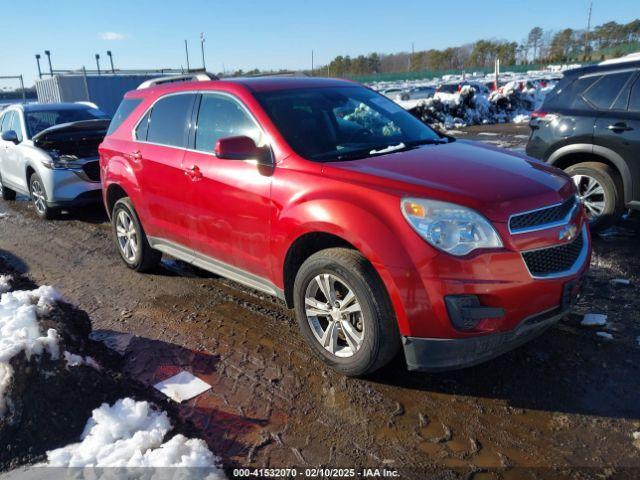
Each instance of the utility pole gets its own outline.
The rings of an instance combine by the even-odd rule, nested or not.
[[[51,53],[49,50],[45,50],[44,52],[48,59],[48,63],[50,72],[50,75],[53,76],[53,72],[51,60]]]
[[[590,2],[589,10],[588,15],[588,19],[587,28],[585,34],[585,60],[587,57],[587,55],[590,55],[590,51],[589,38],[590,29],[592,13],[593,2]]]
[[[40,62],[40,58],[41,58],[40,54],[36,54],[35,56],[37,64],[39,78],[41,79],[42,77],[41,67]]]
[[[189,58],[188,43],[186,39],[184,40],[186,56],[187,72],[191,71],[190,70]]]
[[[97,67],[97,71],[98,75],[101,75],[100,64],[100,55],[96,53],[95,56],[96,63]]]
[[[22,75],[19,75],[19,80],[22,93],[23,103],[26,103],[26,94],[24,86],[24,80]]]
[[[311,74],[313,77],[314,71],[314,52],[312,48],[311,53]]]
[[[115,73],[115,72],[112,53],[109,49],[107,52],[106,52],[109,58],[110,62],[111,70],[114,75]]]
[[[201,46],[202,60],[203,70],[206,71],[205,57],[204,48],[204,44],[205,40],[204,33],[202,33],[200,34]]]

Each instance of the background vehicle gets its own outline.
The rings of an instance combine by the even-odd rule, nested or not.
[[[542,163],[497,149],[441,136],[387,98],[351,82],[328,79],[271,77],[175,84],[128,92],[100,148],[105,206],[111,217],[115,244],[127,267],[144,272],[154,267],[165,253],[283,299],[295,312],[302,333],[316,354],[336,370],[349,375],[364,375],[386,364],[402,345],[409,369],[443,370],[468,366],[491,358],[538,335],[566,313],[589,263],[590,241],[574,186],[564,174]]]
[[[433,97],[436,91],[436,88],[432,86],[420,86],[411,88],[407,91],[401,93],[399,99],[404,100],[425,99]]]
[[[565,76],[547,96],[540,110],[532,113],[530,122],[531,134],[526,150],[528,155],[542,159],[564,170],[573,178],[594,230],[599,230],[611,225],[623,212],[625,208],[640,208],[640,100],[640,60],[629,62],[611,63],[604,65],[591,66],[565,72]]]
[[[86,104],[30,104],[11,106],[3,111],[0,117],[0,182],[3,200],[14,200],[17,192],[30,195],[39,216],[49,219],[55,216],[59,209],[84,205],[98,202],[100,198],[100,177],[98,157],[98,146],[106,133],[110,120],[103,112]]]
[[[461,81],[463,82],[445,83],[441,84],[437,87],[436,92],[447,93],[457,93],[465,86],[470,86],[474,88],[477,93],[488,94],[490,89],[485,85],[479,82]]]

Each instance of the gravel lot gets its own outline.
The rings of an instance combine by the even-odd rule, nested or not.
[[[523,478],[519,467],[536,468],[538,473],[552,475],[579,466],[587,477],[599,470],[633,476],[630,467],[640,468],[640,441],[632,437],[640,428],[640,304],[637,285],[640,281],[640,221],[636,214],[594,241],[594,257],[584,296],[574,314],[528,345],[485,364],[458,372],[435,374],[407,373],[401,358],[369,379],[348,379],[333,373],[315,359],[299,335],[291,313],[277,300],[170,259],[151,274],[139,275],[123,267],[114,249],[105,216],[100,210],[66,215],[54,222],[38,220],[31,205],[23,198],[11,205],[0,201],[0,256],[37,283],[53,285],[71,302],[90,315],[95,336],[119,347],[124,354],[124,372],[149,385],[186,368],[213,385],[212,390],[180,406],[180,415],[195,424],[214,452],[229,466],[282,467],[298,466],[387,467],[399,469],[406,478],[423,478],[426,471],[436,470],[447,479],[475,472],[474,478],[495,478],[481,472],[498,468],[505,478]],[[448,132],[453,135],[522,150],[528,133],[527,126],[500,125],[467,128]],[[581,313],[607,313],[609,320],[605,327],[580,327]],[[630,279],[630,286],[611,282],[616,278]],[[598,330],[613,334],[611,341],[597,335]]]

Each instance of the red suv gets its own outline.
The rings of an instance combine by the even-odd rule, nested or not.
[[[359,84],[333,79],[267,77],[167,84],[127,93],[100,148],[104,203],[110,215],[118,252],[128,267],[145,272],[158,264],[163,253],[283,299],[295,312],[302,333],[315,352],[331,367],[347,375],[364,375],[389,362],[402,345],[409,369],[442,370],[464,367],[490,359],[537,336],[567,313],[579,290],[579,281],[590,263],[590,236],[574,185],[563,172],[529,157],[437,134],[389,99]]]

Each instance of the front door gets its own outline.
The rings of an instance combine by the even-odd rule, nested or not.
[[[191,171],[190,201],[192,227],[191,240],[195,253],[262,278],[271,278],[269,244],[271,205],[271,185],[274,167],[259,165],[254,161],[225,160],[217,158],[214,154],[215,143],[221,138],[244,135],[252,138],[259,145],[263,145],[264,137],[258,124],[239,101],[230,95],[219,93],[203,93],[200,99],[192,147],[185,155],[184,166]]]

